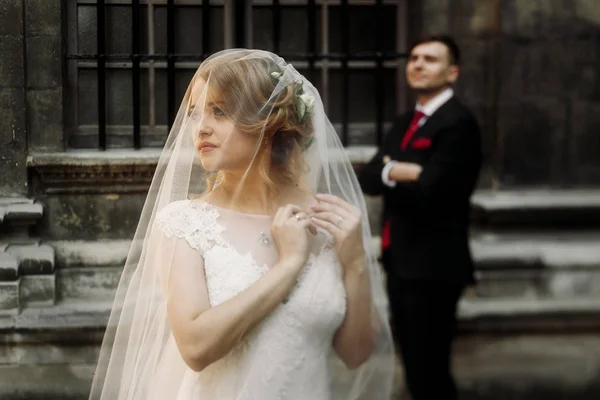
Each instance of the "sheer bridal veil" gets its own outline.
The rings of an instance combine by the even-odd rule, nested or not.
[[[162,268],[152,234],[156,214],[170,203],[204,193],[219,185],[221,177],[218,170],[205,170],[198,161],[197,144],[204,111],[220,101],[211,90],[215,88],[227,93],[225,104],[218,112],[233,122],[237,128],[256,138],[257,150],[248,162],[260,169],[260,164],[281,166],[280,174],[272,182],[275,191],[280,182],[291,181],[313,193],[326,193],[341,197],[362,213],[362,238],[366,249],[374,312],[373,324],[377,327],[376,343],[369,359],[357,369],[349,370],[332,352],[329,375],[334,399],[389,399],[392,391],[395,361],[393,342],[388,323],[388,307],[380,270],[373,247],[365,202],[353,168],[339,139],[325,112],[319,93],[293,66],[275,54],[257,50],[232,49],[216,53],[201,64],[187,88],[157,165],[116,293],[93,382],[90,399],[118,400],[133,399],[175,399],[185,366],[172,341],[158,270]],[[269,160],[257,149],[265,143],[270,147]],[[269,115],[277,117],[268,119],[277,127],[259,125]],[[165,365],[178,367],[165,372]]]

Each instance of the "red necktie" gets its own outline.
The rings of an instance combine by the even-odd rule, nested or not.
[[[401,146],[402,150],[405,150],[409,143],[412,138],[419,127],[419,123],[423,117],[427,116],[421,111],[416,110],[407,130],[402,140]]]
[[[402,150],[405,150],[415,133],[419,129],[419,124],[422,118],[427,116],[421,111],[416,110],[407,130],[402,140],[401,145]],[[386,250],[390,246],[391,242],[391,224],[389,219],[384,222],[382,234],[382,243],[381,241],[382,250]]]

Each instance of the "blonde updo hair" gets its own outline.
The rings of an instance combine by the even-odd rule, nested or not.
[[[236,126],[243,133],[259,138],[263,135],[259,151],[254,163],[258,169],[260,175],[275,193],[279,185],[291,184],[298,186],[300,177],[307,167],[301,154],[310,144],[313,137],[313,129],[311,118],[306,114],[301,120],[297,109],[299,82],[291,82],[274,95],[279,80],[270,73],[281,70],[274,61],[266,58],[242,58],[238,56],[221,56],[205,61],[199,71],[199,77],[210,83],[207,97],[211,97],[214,88],[218,93],[218,100],[224,102],[223,112]],[[209,191],[214,184],[216,177],[209,186]]]

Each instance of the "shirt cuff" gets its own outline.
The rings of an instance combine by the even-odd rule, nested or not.
[[[391,188],[395,187],[397,182],[394,181],[389,179],[389,174],[392,168],[397,162],[395,161],[391,161],[387,163],[386,164],[382,170],[381,176],[382,178],[382,182],[387,186]]]

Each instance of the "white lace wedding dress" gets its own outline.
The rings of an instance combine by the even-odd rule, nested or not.
[[[178,394],[171,397],[178,400],[277,400],[282,399],[305,400],[326,400],[332,397],[328,364],[333,335],[343,320],[346,309],[345,291],[341,277],[341,268],[334,250],[332,238],[327,232],[320,230],[317,236],[311,237],[311,254],[288,298],[243,341],[226,356],[200,372],[195,372],[185,366]],[[185,200],[169,204],[156,216],[156,224],[167,237],[185,241],[194,251],[194,259],[188,260],[204,270],[207,288],[199,285],[198,290],[206,290],[212,307],[219,305],[241,292],[257,281],[279,258],[270,234],[271,216],[250,214],[219,208],[199,200]],[[169,356],[164,356],[161,370],[169,371]],[[174,342],[171,336],[167,348],[176,353]]]

